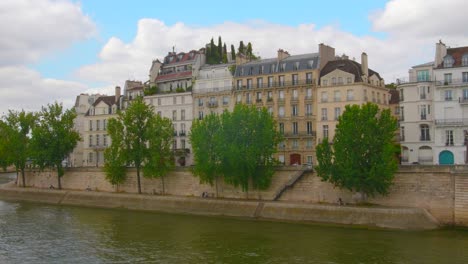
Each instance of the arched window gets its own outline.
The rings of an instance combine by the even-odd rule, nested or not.
[[[449,67],[453,67],[454,59],[453,60],[452,56],[448,55],[444,57],[444,66],[445,68]]]
[[[420,137],[420,141],[430,141],[430,139],[429,126],[426,124],[422,124],[424,125],[420,125],[421,136]]]
[[[462,66],[468,66],[468,54],[464,54],[462,57]]]

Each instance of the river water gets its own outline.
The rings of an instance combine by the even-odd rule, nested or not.
[[[0,201],[0,263],[184,263],[377,263],[468,263],[468,230],[452,229],[418,232],[410,231],[372,230],[351,227],[282,223],[227,218],[140,212],[121,210],[99,209],[64,206],[58,206],[19,202]]]

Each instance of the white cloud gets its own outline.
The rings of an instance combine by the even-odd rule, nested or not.
[[[2,37],[0,39],[0,66],[11,65],[19,65],[38,61],[43,56],[64,48],[77,41],[86,39],[92,36],[96,33],[96,27],[90,18],[83,14],[79,5],[70,1],[58,0],[2,0],[0,3],[0,25],[2,25],[0,32]]]

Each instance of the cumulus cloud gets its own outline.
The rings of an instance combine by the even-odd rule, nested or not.
[[[2,37],[0,39],[0,66],[11,65],[20,65],[35,62],[45,55],[67,47],[74,42],[88,38],[92,36],[96,33],[96,27],[90,18],[84,14],[78,4],[62,0],[2,0],[0,3],[0,25],[2,25],[0,32]]]

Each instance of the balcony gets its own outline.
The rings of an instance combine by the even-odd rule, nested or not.
[[[438,126],[468,126],[468,118],[461,118],[459,119],[436,119],[435,121],[435,125]]]
[[[177,131],[174,131],[173,134],[174,137],[178,136],[177,135]]]
[[[291,132],[285,133],[283,134],[285,138],[289,138],[306,137],[316,137],[316,131],[307,131],[305,132],[295,132],[297,133]]]
[[[261,98],[257,98],[256,101],[256,103],[262,103],[262,99]]]
[[[427,116],[422,114],[421,117],[420,115],[421,120],[426,120],[427,118]]]
[[[218,107],[218,102],[216,101],[212,101],[208,102],[208,107],[210,108],[214,108]]]
[[[186,136],[186,131],[185,130],[181,130],[179,133],[179,136]]]
[[[315,86],[315,79],[307,79],[303,80],[291,81],[288,82],[284,81],[272,82],[268,82],[267,87],[270,88],[278,87],[297,86],[303,85],[306,86]],[[265,86],[262,82],[262,84],[252,84],[247,86],[245,85],[236,85],[236,89],[238,90],[251,89],[258,89],[265,88]]]
[[[463,105],[466,104],[468,104],[468,97],[462,97],[460,98],[459,99],[459,103]]]
[[[305,98],[305,100],[313,100],[313,96],[311,95],[306,95]]]
[[[430,141],[430,135],[421,135],[420,137],[420,141]]]
[[[424,93],[422,93],[421,95],[420,93],[420,98],[421,100],[425,100],[427,97],[428,96]]]
[[[468,79],[454,79],[450,80],[438,81],[435,82],[436,86],[468,86]]]

